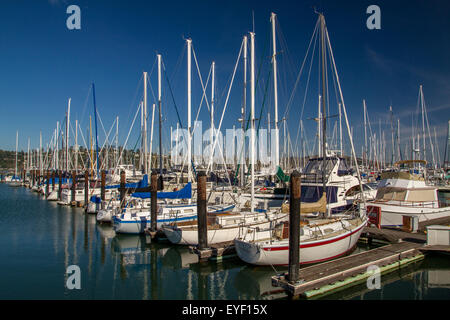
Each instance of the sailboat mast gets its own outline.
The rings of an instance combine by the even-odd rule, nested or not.
[[[40,165],[39,170],[40,168],[40,173],[44,172],[43,171],[43,165],[42,148],[42,131],[40,131],[40,137],[39,154],[39,161]]]
[[[251,99],[251,141],[250,145],[251,151],[250,150],[251,180],[251,213],[255,212],[254,211],[254,198],[255,194],[254,187],[254,174],[255,152],[255,125],[254,121],[255,113],[255,51],[254,38],[255,34],[252,32],[250,32],[250,41],[251,69],[250,81]]]
[[[341,103],[338,104],[339,112],[339,122],[340,138],[340,155],[342,158],[343,154],[343,143],[342,130],[342,126],[341,115],[342,117],[341,110]]]
[[[191,38],[186,40],[187,44],[187,93],[188,97],[187,101],[188,111],[187,131],[188,129],[187,154],[188,179],[188,183],[192,181],[191,164],[192,157],[191,156],[191,93],[192,95],[191,88],[191,48],[192,42]]]
[[[161,55],[159,54],[157,55],[158,63],[158,98],[159,120],[159,154],[160,160],[160,174],[161,188],[163,188],[162,181],[163,181],[162,174],[163,176],[162,151],[162,80],[162,66]],[[153,121],[154,111],[153,109],[152,122],[152,131],[153,129]]]
[[[93,82],[92,86],[93,92],[94,111],[95,126],[96,142],[96,154],[97,162],[96,160],[97,178],[99,174],[99,155],[98,140],[97,121],[97,112],[96,105],[95,90],[95,86]]]
[[[69,98],[68,103],[68,108],[66,122],[66,141],[65,145],[66,153],[66,165],[65,163],[66,168],[66,172],[69,172],[69,135],[70,117],[70,110],[71,98]]]
[[[143,123],[143,138],[142,136],[143,142],[143,146],[144,158],[143,156],[144,172],[146,174],[148,174],[148,163],[147,159],[148,155],[147,148],[147,118],[148,120],[147,111],[147,72],[143,72],[144,84],[144,91],[143,112],[144,116]]]
[[[211,95],[211,100],[210,119],[210,126],[211,124],[210,133],[210,137],[211,153],[213,154],[214,152],[214,147],[213,149],[214,143],[213,144],[214,138],[214,95],[215,75],[215,63],[213,60],[212,65],[212,76]],[[214,162],[212,162],[211,165],[211,170],[214,170]]]
[[[243,92],[243,96],[242,115],[242,150],[240,172],[240,184],[242,188],[244,186],[246,161],[245,143],[245,139],[246,121],[245,123],[246,115],[247,81],[247,46],[248,40],[247,36],[244,36],[243,41],[244,50],[243,55],[244,65],[244,69]]]
[[[422,118],[422,131],[423,149],[423,160],[426,160],[426,148],[425,129],[424,110],[424,101],[423,94],[422,85],[420,85],[420,95]]]
[[[272,40],[273,54],[272,58],[273,74],[274,96],[274,118],[275,140],[275,150],[271,150],[271,152],[275,152],[275,166],[279,166],[279,144],[278,121],[278,104],[277,75],[276,42],[276,29],[275,31],[276,23],[276,14],[272,12],[271,14],[272,32]]]
[[[322,52],[321,50],[322,72],[322,120],[323,118],[322,125],[322,155],[323,159],[322,168],[323,190],[324,194],[326,191],[326,172],[327,164],[326,141],[326,83],[326,66],[325,35],[325,23],[324,16],[320,13],[321,25],[321,44]]]
[[[75,163],[75,170],[77,174],[78,167],[78,120],[75,120],[75,153],[75,160],[74,165]]]
[[[18,153],[18,131],[16,131],[16,148],[15,163],[15,172],[14,176],[17,177],[17,169]]]
[[[364,133],[365,153],[364,157],[366,170],[368,170],[368,160],[367,139],[367,117],[366,104],[364,99],[363,100],[364,121]]]

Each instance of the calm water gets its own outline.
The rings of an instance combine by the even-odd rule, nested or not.
[[[190,254],[186,248],[162,244],[146,244],[145,237],[121,235],[116,235],[110,226],[96,224],[95,216],[86,214],[80,209],[59,206],[24,188],[13,188],[0,183],[0,289],[0,299],[259,299],[284,297],[270,284],[270,276],[275,274],[275,270],[269,267],[257,267],[249,266],[235,259],[217,263],[198,264],[196,255]],[[346,290],[327,297],[325,299],[450,299],[450,258],[436,256],[382,277],[382,289],[369,291],[364,285]],[[68,290],[65,285],[67,277],[65,271],[69,265],[79,265],[81,272],[81,290]],[[284,271],[277,267],[276,272]],[[367,249],[362,247],[357,250]]]

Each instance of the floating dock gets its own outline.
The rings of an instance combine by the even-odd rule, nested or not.
[[[439,226],[450,224],[450,217],[435,219],[420,223],[418,232],[414,233],[406,232],[401,229],[366,227],[363,232],[361,237],[370,240],[375,239],[390,243],[378,248],[315,265],[299,269],[299,281],[289,282],[287,273],[277,275],[272,277],[272,286],[281,287],[290,297],[311,298],[317,298],[362,283],[375,273],[369,266],[376,266],[381,274],[387,273],[424,259],[426,253],[450,253],[450,244],[440,239],[446,239],[450,242],[450,227]],[[440,234],[431,236],[436,230]]]
[[[208,248],[200,249],[196,246],[190,246],[189,251],[194,254],[197,254],[199,258],[199,261],[207,261],[205,260],[220,261],[229,258],[236,257],[236,253],[234,243],[234,241],[230,241],[226,242],[223,242],[210,245]]]

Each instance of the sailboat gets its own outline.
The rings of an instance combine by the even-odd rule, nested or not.
[[[19,176],[18,175],[17,169],[18,155],[18,130],[16,133],[16,143],[15,162],[15,168],[14,175],[9,182],[9,185],[13,187],[21,186],[22,182]]]
[[[251,74],[250,78],[251,92],[251,110],[250,117],[251,125],[250,148],[251,189],[250,204],[248,209],[241,208],[239,212],[224,215],[208,212],[207,240],[208,244],[212,244],[221,242],[232,241],[243,234],[247,234],[252,233],[257,230],[275,226],[278,222],[287,220],[289,214],[281,212],[280,208],[273,209],[262,212],[257,212],[255,205],[255,175],[254,171],[255,163],[255,89],[255,34],[250,32],[250,58]],[[172,224],[163,225],[162,229],[169,240],[175,244],[194,245],[198,245],[198,226],[197,221],[189,221]],[[246,35],[243,40],[244,48],[248,47]]]
[[[328,197],[327,180],[335,172],[330,170],[339,169],[334,162],[335,156],[327,151],[326,132],[325,71],[326,41],[337,82],[348,131],[350,132],[345,106],[328,34],[323,14],[319,13],[319,17],[316,26],[320,26],[321,43],[322,85],[323,92],[322,97],[322,157],[314,159],[306,173],[313,173],[316,179],[322,178],[322,188],[318,190],[320,197],[316,202],[302,202],[298,214],[302,215],[300,226],[300,264],[308,264],[326,261],[347,254],[353,250],[367,222],[367,218],[362,209],[364,205],[359,205],[356,209],[338,214],[331,215],[330,208],[326,206]],[[283,222],[272,228],[268,228],[264,230],[256,230],[250,235],[246,234],[239,238],[234,240],[236,251],[240,259],[250,264],[259,265],[289,265],[289,222]],[[302,201],[306,199],[307,191],[316,190],[317,186],[312,188],[303,189],[301,195]],[[349,134],[353,157],[357,163],[351,134]],[[363,190],[358,166],[356,167],[360,190]],[[360,193],[360,197],[365,204],[364,193]],[[314,173],[311,167],[315,168]]]

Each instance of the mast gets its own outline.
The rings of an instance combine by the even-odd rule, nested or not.
[[[144,84],[144,92],[143,111],[144,115],[143,134],[143,144],[144,148],[143,149],[144,155],[143,159],[144,163],[144,174],[148,174],[148,163],[147,159],[148,155],[147,148],[147,117],[148,119],[147,112],[147,72],[143,72]]]
[[[243,39],[244,50],[243,54],[244,64],[244,71],[243,96],[242,115],[242,154],[240,170],[240,184],[242,188],[244,186],[246,162],[245,159],[246,152],[245,151],[245,138],[246,123],[245,121],[246,117],[246,113],[247,81],[247,45],[248,39],[245,35]]]
[[[214,130],[215,132],[214,123],[214,95],[215,75],[215,63],[213,60],[212,65],[212,76],[211,95],[211,102],[210,119],[211,125],[210,134],[211,152],[213,157],[214,155],[214,147],[213,149],[214,143],[213,145],[214,137]],[[211,170],[213,170],[213,166],[214,162],[212,162],[211,165]]]
[[[118,134],[119,122],[119,118],[120,117],[116,116],[116,137],[115,141],[116,147],[115,145],[116,150],[115,161],[115,167],[117,167],[119,165],[118,160],[119,151],[118,146]]]
[[[159,54],[157,55],[158,63],[158,97],[159,119],[159,142],[160,164],[160,172],[161,190],[163,187],[163,173],[162,154],[162,96],[161,91],[162,93],[161,73],[162,69],[161,68],[161,55]],[[153,107],[152,124],[152,132],[153,130],[154,105]]]
[[[43,169],[43,165],[42,148],[42,131],[40,131],[40,137],[39,154],[39,161],[40,167],[39,165],[40,172],[42,175]]]
[[[424,111],[424,102],[422,86],[421,84],[419,89],[420,91],[420,95],[422,119],[422,131],[423,149],[423,160],[426,160],[426,147],[425,130]]]
[[[75,135],[75,166],[75,170],[77,174],[78,168],[78,120],[75,120],[75,128],[76,126]]]
[[[251,101],[251,138],[250,147],[251,149],[250,154],[251,164],[250,162],[251,168],[251,213],[255,212],[254,211],[254,174],[255,152],[255,131],[254,133],[255,125],[254,121],[255,113],[254,115],[255,109],[255,53],[254,38],[255,34],[252,32],[250,32],[251,60],[251,72],[250,79]]]
[[[16,179],[17,176],[17,169],[18,153],[18,131],[16,131],[16,148],[15,163],[15,173],[14,175]]]
[[[340,155],[342,158],[343,154],[343,143],[342,130],[341,113],[341,103],[338,104],[339,112],[339,122],[340,138]]]
[[[318,134],[317,132],[318,140],[317,147],[318,152],[318,156],[321,157],[322,153],[321,152],[321,123],[322,119],[321,110],[321,96],[319,93],[318,111]]]
[[[93,157],[93,152],[92,131],[92,118],[90,115],[89,119],[90,123],[90,153],[91,167],[91,175],[92,177],[94,172]]]
[[[66,153],[66,162],[65,166],[66,168],[66,172],[69,172],[69,135],[70,117],[70,110],[71,98],[69,98],[68,103],[68,108],[66,122],[66,141],[65,145]]]
[[[30,169],[31,162],[30,155],[30,138],[28,138],[28,142],[27,157],[27,166],[26,171],[28,172]]]
[[[94,83],[92,83],[93,95],[94,109],[95,125],[96,143],[96,157],[97,159],[96,164],[97,178],[99,175],[99,155],[98,140],[97,121],[97,111],[96,106],[95,91],[95,87]]]
[[[150,142],[150,148],[149,166],[150,172],[152,168],[152,152],[153,138],[154,122],[155,108],[155,104],[153,104],[152,107],[152,120],[151,125]]]
[[[367,117],[366,104],[364,99],[363,100],[364,121],[364,133],[365,151],[365,161],[366,171],[368,168],[368,161],[367,156],[368,158],[367,141]]]
[[[325,89],[326,83],[326,66],[325,35],[325,21],[324,16],[320,13],[321,27],[321,44],[322,52],[321,50],[322,72],[322,131],[322,155],[323,159],[322,168],[323,190],[323,193],[326,193],[326,172],[327,164],[326,141],[326,87]],[[327,210],[327,217],[329,214]]]
[[[56,164],[55,169],[58,170],[59,170],[59,121],[57,121],[56,132],[55,140],[56,150],[55,162]]]
[[[275,166],[279,166],[279,144],[278,121],[278,105],[277,82],[277,76],[276,43],[276,35],[275,28],[276,18],[276,14],[272,12],[271,14],[272,32],[272,40],[273,54],[272,58],[273,72],[274,98],[274,118],[275,140],[275,150],[271,150],[271,152],[275,152]]]
[[[191,48],[192,42],[191,38],[186,40],[187,44],[187,90],[188,100],[187,98],[188,113],[187,130],[188,128],[187,155],[188,178],[188,182],[192,182],[191,163],[192,158],[191,153],[191,93],[192,95],[191,88]]]
[[[391,167],[394,163],[394,137],[393,120],[393,113],[392,106],[390,106],[389,112],[390,110],[391,126],[391,141],[392,145],[391,146],[392,150],[391,163]]]

